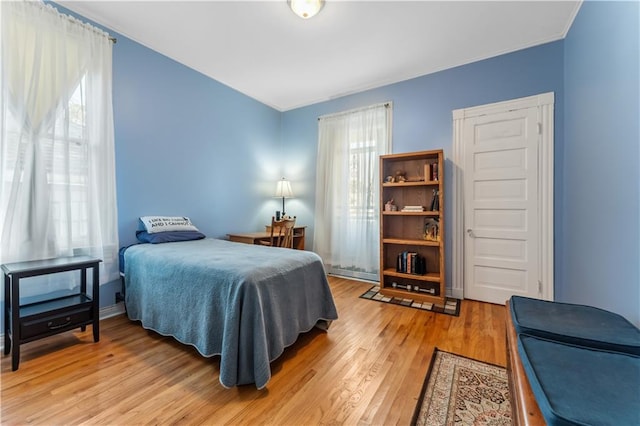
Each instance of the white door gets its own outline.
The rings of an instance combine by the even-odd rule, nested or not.
[[[537,106],[466,118],[463,123],[464,167],[464,297],[503,305],[512,294],[537,298],[541,297],[539,258],[539,154],[540,129]]]

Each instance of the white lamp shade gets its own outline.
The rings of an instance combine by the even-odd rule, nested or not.
[[[274,196],[274,197],[291,198],[294,196],[291,187],[290,182],[284,178],[283,179],[277,182],[276,192]]]
[[[288,0],[290,7],[295,14],[304,19],[308,19],[314,16],[321,10],[324,5],[324,0]]]

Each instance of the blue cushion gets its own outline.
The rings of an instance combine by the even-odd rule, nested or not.
[[[548,425],[640,425],[640,357],[630,354],[583,347],[545,339],[521,333],[518,337],[518,348],[521,360],[540,410]]]
[[[149,233],[146,231],[136,231],[136,236],[139,241],[143,243],[150,243],[154,244],[161,243],[185,241],[202,239],[206,237],[206,236],[198,231],[173,231],[165,232]]]
[[[640,356],[640,330],[620,315],[594,307],[572,304],[552,302],[517,296],[513,296],[510,300],[510,304],[513,322],[518,333],[524,332],[529,334],[563,342],[601,349],[630,353]]]

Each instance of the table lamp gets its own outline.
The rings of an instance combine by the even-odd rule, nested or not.
[[[291,198],[294,196],[291,187],[290,182],[283,177],[280,181],[277,182],[276,192],[274,197],[282,197],[282,217],[286,216],[285,215],[285,198]]]

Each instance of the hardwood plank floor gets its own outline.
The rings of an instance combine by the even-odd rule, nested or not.
[[[430,362],[434,347],[502,366],[506,366],[504,307],[467,300],[462,302],[460,316],[455,317],[365,300],[358,298],[371,284],[331,277],[330,282],[340,317],[326,333],[316,329],[304,334],[272,364],[272,378],[265,390],[258,390],[252,385],[226,389],[219,384],[219,357],[203,358],[195,349],[142,328],[138,322],[131,322],[123,315],[101,321],[101,338],[99,343],[93,343],[91,327],[85,332],[69,332],[23,345],[19,371],[11,372],[11,356],[3,356],[1,367],[1,423],[5,425],[32,424],[99,424],[122,425],[147,424],[250,424],[299,425],[326,424],[409,424]]]

